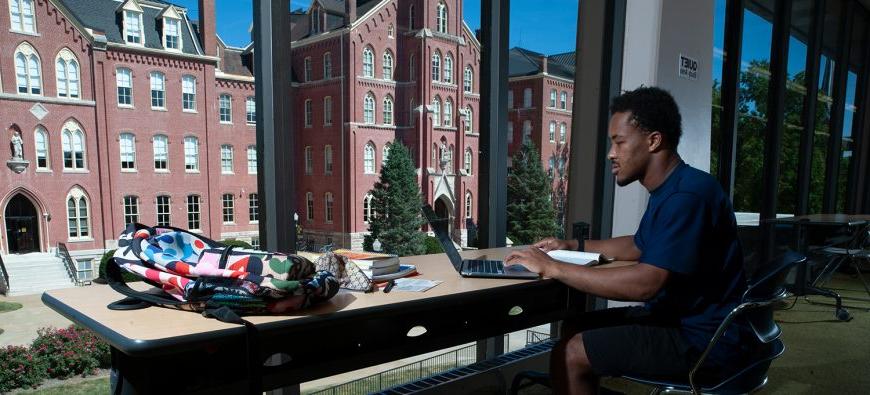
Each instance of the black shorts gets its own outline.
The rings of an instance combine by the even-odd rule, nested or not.
[[[645,309],[637,307],[611,309],[600,312],[596,318],[594,313],[588,313],[583,316],[583,321],[594,323],[592,328],[581,328],[585,350],[594,372],[600,376],[636,376],[653,379],[686,379],[699,354],[684,340],[677,322],[658,319],[649,315]]]

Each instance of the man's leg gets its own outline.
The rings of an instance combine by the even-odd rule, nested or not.
[[[561,394],[595,394],[598,390],[598,378],[593,371],[583,343],[583,332],[574,335],[565,341],[560,343],[559,352],[552,355],[551,366],[551,371],[554,393]]]

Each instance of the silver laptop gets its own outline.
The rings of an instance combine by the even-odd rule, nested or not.
[[[463,277],[496,278],[538,279],[539,275],[526,269],[526,268],[520,265],[515,265],[505,266],[503,261],[478,259],[474,260],[466,259],[462,259],[448,235],[448,219],[438,218],[430,205],[427,204],[422,207],[422,212],[429,223],[438,240],[451,262],[457,272]]]

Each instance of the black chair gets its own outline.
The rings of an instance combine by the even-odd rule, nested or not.
[[[727,315],[690,372],[686,381],[670,381],[630,376],[622,376],[626,379],[655,387],[654,393],[669,392],[731,394],[751,393],[765,386],[768,380],[767,371],[772,361],[783,354],[785,347],[780,339],[781,329],[773,319],[773,306],[788,296],[784,285],[786,276],[791,268],[806,261],[806,257],[793,251],[787,252],[757,270],[749,282],[740,304]],[[728,376],[713,382],[699,383],[696,377],[709,354],[731,323],[740,316],[744,316],[749,323],[759,343],[760,352]],[[511,393],[516,394],[520,388],[526,387],[523,382],[527,380],[531,383],[549,385],[549,378],[537,372],[520,372],[514,378],[511,388]]]

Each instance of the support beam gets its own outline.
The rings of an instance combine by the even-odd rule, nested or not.
[[[742,50],[742,44],[744,5],[744,0],[731,0],[726,3],[725,38],[724,49],[725,55],[721,93],[721,136],[719,149],[719,157],[718,178],[725,193],[733,200],[734,190],[735,165],[737,134],[737,115],[739,84],[740,62]]]
[[[805,69],[806,70],[804,83],[806,90],[802,115],[802,121],[803,129],[800,140],[797,181],[798,185],[798,190],[795,215],[804,215],[809,214],[809,200],[814,139],[816,124],[816,112],[818,100],[818,77],[820,65],[825,9],[825,0],[816,0],[810,28]]]
[[[830,131],[826,166],[824,195],[822,213],[834,213],[837,209],[837,199],[838,193],[845,193],[845,191],[838,191],[838,184],[844,119],[846,86],[848,74],[850,39],[855,10],[855,2],[850,1],[845,4],[839,23],[840,29],[837,41],[837,52],[833,91],[833,103],[830,121]]]

